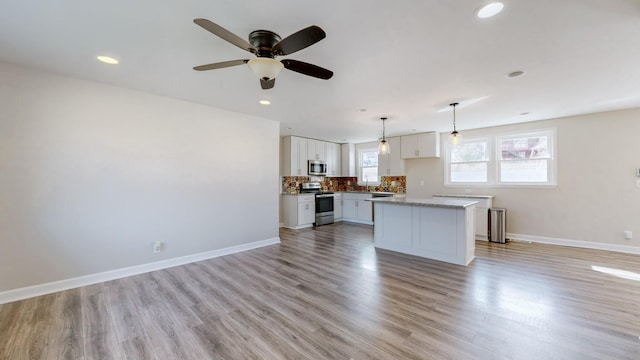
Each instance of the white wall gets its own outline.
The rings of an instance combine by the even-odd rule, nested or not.
[[[0,210],[0,291],[13,289],[209,251],[278,237],[278,168],[279,138],[277,122],[224,111],[205,106],[0,63]],[[165,252],[152,255],[151,244],[154,240],[166,242]]]
[[[495,194],[494,207],[507,207],[507,232],[529,236],[640,247],[640,188],[636,188],[635,168],[640,167],[640,108],[623,111],[611,112],[467,131],[462,132],[464,137],[473,137],[515,131],[524,131],[557,127],[558,167],[558,185],[555,189],[509,188],[471,188],[474,194]],[[444,157],[406,161],[407,179],[407,197],[429,197],[438,193],[465,193],[465,188],[447,187],[443,185]],[[634,240],[623,240],[623,230],[633,230]],[[447,135],[442,133],[443,153]],[[424,180],[424,186],[420,186],[420,180]]]

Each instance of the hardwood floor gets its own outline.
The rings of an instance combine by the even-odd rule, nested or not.
[[[310,229],[281,231],[282,244],[8,304],[0,305],[0,359],[419,359],[640,359],[640,256],[538,244],[510,243],[506,245],[477,242],[476,259],[467,268],[380,250],[373,248],[371,226],[341,223]]]

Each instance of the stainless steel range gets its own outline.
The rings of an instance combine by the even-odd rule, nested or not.
[[[321,192],[321,183],[303,183],[301,186],[301,193],[315,193],[315,221],[314,226],[318,226],[322,225],[331,224],[334,222],[334,194],[331,192]]]

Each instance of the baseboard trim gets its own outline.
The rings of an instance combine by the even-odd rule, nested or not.
[[[206,252],[175,258],[99,273],[73,278],[41,284],[0,292],[0,304],[2,304],[71,289],[126,277],[173,267],[245,251],[280,243],[280,237],[273,238]]]
[[[640,254],[640,247],[624,245],[614,244],[598,243],[585,241],[556,238],[537,236],[519,234],[507,233],[506,235],[507,239],[517,241],[522,241],[540,243],[564,246],[584,248],[602,250],[634,254]]]

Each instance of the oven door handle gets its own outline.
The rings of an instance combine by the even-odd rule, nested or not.
[[[328,194],[326,195],[316,195],[316,198],[325,198],[334,197],[334,195],[332,194]]]

